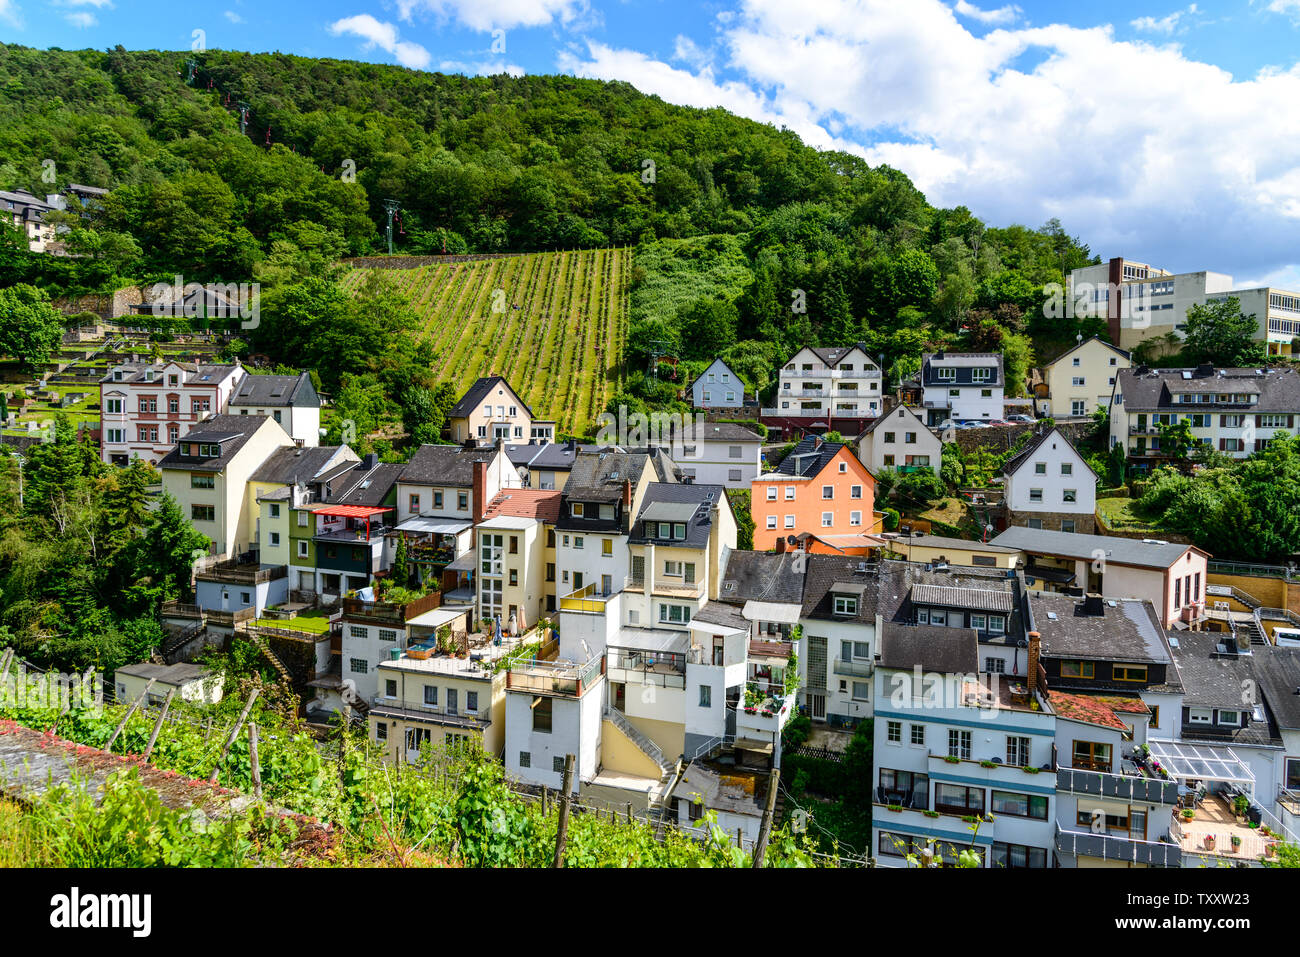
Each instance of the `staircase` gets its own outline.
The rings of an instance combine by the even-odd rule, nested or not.
[[[168,662],[174,654],[187,644],[196,638],[205,630],[206,626],[204,620],[200,620],[176,632],[165,639],[159,650],[160,655],[164,662]]]
[[[1258,617],[1256,617],[1249,621],[1247,628],[1251,645],[1263,645],[1268,644],[1267,638]]]
[[[263,637],[251,631],[245,633],[248,638],[264,655],[272,665],[285,683],[292,688],[293,682],[292,676],[282,661],[271,649]]]
[[[613,724],[627,737],[648,757],[655,762],[665,776],[672,772],[674,766],[667,761],[659,747],[647,736],[635,728],[620,711],[610,708],[605,711],[605,718]]]

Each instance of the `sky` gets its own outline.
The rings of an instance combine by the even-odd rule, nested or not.
[[[965,205],[988,223],[1039,225],[1054,216],[1101,257],[1122,256],[1176,271],[1210,270],[1232,274],[1239,287],[1269,283],[1300,290],[1300,0],[1049,2],[977,0],[203,0],[0,0],[0,41],[36,47],[162,49],[221,48],[355,59],[447,72],[572,75],[625,82],[677,104],[712,106],[793,130],[812,146],[842,150],[901,169],[939,206]]]

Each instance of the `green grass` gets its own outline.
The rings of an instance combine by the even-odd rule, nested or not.
[[[354,270],[344,278],[345,288],[356,288],[373,271],[410,302],[422,321],[422,337],[432,342],[439,353],[435,369],[439,381],[450,381],[460,394],[477,378],[495,372],[505,376],[538,418],[557,420],[560,433],[587,434],[618,386],[627,331],[627,287],[631,272],[631,251],[626,248],[528,254],[469,262],[446,262],[405,270]]]
[[[288,619],[268,618],[258,618],[253,621],[255,625],[260,626],[283,629],[318,635],[327,633],[329,629],[329,621],[328,612],[322,609],[315,609],[300,613]]]
[[[1112,498],[1098,498],[1097,503],[1097,513],[1108,528],[1115,531],[1156,531],[1159,527],[1139,514],[1134,499],[1116,497]]]

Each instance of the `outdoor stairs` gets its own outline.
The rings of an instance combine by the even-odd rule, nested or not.
[[[1264,645],[1268,644],[1268,640],[1257,619],[1251,619],[1248,624],[1248,631],[1251,645]]]
[[[164,641],[159,650],[160,655],[164,662],[170,661],[171,657],[184,646],[195,639],[205,630],[206,624],[201,620],[169,635]]]
[[[659,747],[647,736],[634,727],[621,712],[613,708],[608,708],[605,713],[605,717],[627,737],[648,757],[660,768],[662,777],[666,777],[674,772],[674,765],[667,760]]]
[[[265,638],[250,631],[244,634],[259,649],[272,665],[285,683],[292,688],[293,682],[292,675],[279,657],[271,649]]]

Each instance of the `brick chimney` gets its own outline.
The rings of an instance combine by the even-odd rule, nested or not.
[[[1040,633],[1032,630],[1028,635],[1027,684],[1031,701],[1038,689],[1039,677],[1038,673],[1041,648],[1041,642]]]
[[[622,491],[622,502],[625,510],[630,509],[632,502],[632,486],[629,479],[624,479]]]
[[[473,464],[472,487],[472,521],[476,524],[481,521],[488,505],[486,499],[488,462],[476,460]]]

